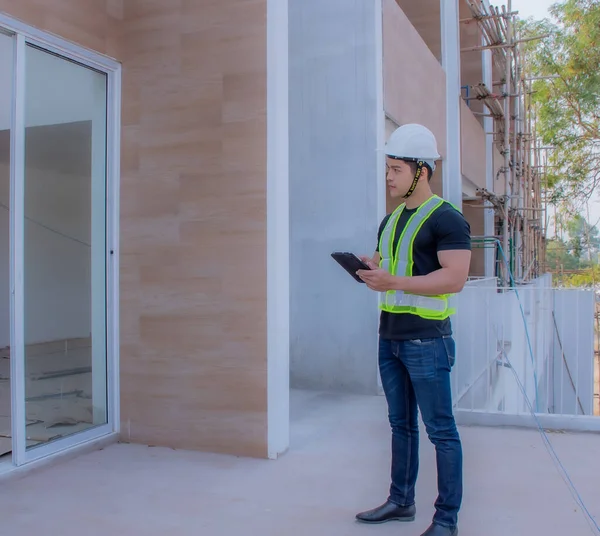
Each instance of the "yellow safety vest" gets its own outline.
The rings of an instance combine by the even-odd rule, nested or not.
[[[413,248],[416,236],[427,219],[446,201],[435,195],[420,206],[407,222],[399,238],[398,245],[394,256],[394,239],[398,222],[406,204],[400,205],[391,215],[382,233],[379,245],[380,259],[380,267],[388,271],[395,276],[412,276],[413,266]],[[402,291],[391,290],[380,294],[380,309],[390,313],[404,314],[408,313],[417,315],[425,319],[436,320],[443,320],[457,312],[449,306],[449,298],[452,294],[433,296],[425,296],[407,293]]]

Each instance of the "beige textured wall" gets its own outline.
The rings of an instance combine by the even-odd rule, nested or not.
[[[46,0],[0,0],[0,8],[25,22],[115,58],[123,63],[123,110],[121,200],[121,400],[123,440],[262,457],[267,455],[266,261],[266,0],[223,0],[206,2],[149,0]]]
[[[266,1],[172,2],[154,1],[125,1],[122,47],[124,100],[122,187],[122,425],[125,438],[132,441],[256,456],[267,456],[266,264]]]
[[[0,0],[0,11],[31,25],[101,53],[114,57],[118,55],[118,42],[119,22],[123,8],[123,0]]]

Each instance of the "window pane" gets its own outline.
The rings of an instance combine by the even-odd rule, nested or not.
[[[10,355],[10,224],[10,156],[12,95],[13,73],[13,38],[0,32],[0,462],[6,458],[10,461],[9,454],[12,450],[11,409]]]
[[[107,422],[106,362],[106,211],[105,195],[106,173],[106,116],[107,80],[106,75],[28,45],[26,59],[25,219],[24,265],[26,386],[27,434],[33,447]]]

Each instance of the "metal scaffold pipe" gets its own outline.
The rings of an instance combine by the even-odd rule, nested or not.
[[[508,97],[504,101],[505,108],[504,113],[505,126],[504,131],[504,153],[505,193],[506,197],[503,224],[503,247],[504,251],[507,256],[507,265],[510,266],[511,260],[511,256],[509,240],[509,235],[510,231],[509,226],[510,199],[512,194],[511,183],[511,164],[510,129],[511,125],[510,100],[509,96],[512,92],[510,87],[512,78],[511,67],[511,48],[506,48],[505,82],[505,93]],[[512,42],[512,21],[507,17],[507,40],[510,45]],[[508,0],[508,12],[512,12],[512,0]]]
[[[488,0],[465,0],[470,9],[472,17],[469,21],[478,24],[482,40],[477,47],[462,48],[462,52],[480,51],[489,55],[491,75],[486,75],[484,70],[482,83],[468,85],[467,102],[479,101],[485,109],[474,114],[482,118],[485,134],[493,137],[493,143],[500,152],[503,164],[491,171],[495,178],[485,189],[478,189],[476,196],[482,200],[482,205],[470,205],[475,208],[492,208],[495,214],[493,225],[488,225],[486,235],[494,227],[507,258],[507,265],[502,267],[502,277],[506,280],[508,267],[521,282],[539,277],[544,266],[546,242],[545,237],[548,199],[544,197],[548,165],[547,155],[542,155],[539,141],[536,135],[536,106],[533,97],[533,81],[547,78],[534,76],[527,68],[526,55],[529,49],[524,44],[540,40],[544,35],[529,37],[521,32],[511,0],[507,0],[506,5],[498,7],[490,5]]]

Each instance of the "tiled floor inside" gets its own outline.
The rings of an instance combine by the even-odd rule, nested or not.
[[[89,338],[27,346],[26,351],[26,409],[28,446],[35,446],[69,434],[84,430],[92,426],[92,391],[91,346]],[[0,349],[0,461],[9,456],[11,451],[11,436],[10,348]]]

